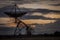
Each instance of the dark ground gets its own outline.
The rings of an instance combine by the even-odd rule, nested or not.
[[[60,36],[0,36],[0,40],[60,40]]]

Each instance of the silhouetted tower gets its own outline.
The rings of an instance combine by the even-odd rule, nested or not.
[[[14,5],[14,8],[11,9],[11,11],[8,12],[8,11],[7,12],[3,12],[8,15],[9,17],[12,17],[15,18],[15,23],[17,23],[16,29],[15,29],[14,35],[16,35],[16,32],[18,27],[18,29],[21,22],[22,24],[24,24],[26,28],[27,31],[27,35],[31,35],[30,27],[26,25],[28,25],[23,22],[20,19],[17,18],[20,17],[24,16],[27,12],[24,11],[20,11],[20,8],[18,8],[16,4]],[[19,20],[19,22],[16,21]],[[20,28],[19,30],[21,30]],[[19,10],[18,9],[19,9]],[[18,10],[18,11],[17,10]]]

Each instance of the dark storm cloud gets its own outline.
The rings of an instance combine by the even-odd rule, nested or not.
[[[15,28],[11,27],[13,28],[7,27],[5,26],[7,25],[0,25],[0,35],[14,35],[14,30]]]
[[[56,6],[60,6],[60,4],[51,4],[49,5]]]
[[[44,13],[55,12],[60,12],[60,10],[56,10],[44,9],[36,9],[35,12],[40,12],[46,14]]]
[[[60,20],[60,18],[48,18],[41,16],[36,16],[30,15],[26,15],[24,16],[20,19],[24,19],[22,20],[27,19],[27,20],[30,19],[37,19],[48,20]]]
[[[47,1],[49,2],[52,1],[50,2],[55,1],[60,1],[60,0],[0,0],[0,1],[4,2],[8,2],[12,1],[10,2],[15,1],[13,2],[21,4],[28,3],[35,3],[33,2],[37,3],[35,2],[40,2],[44,1],[42,2]]]
[[[31,1],[60,1],[58,0],[28,0]],[[20,0],[12,0],[15,1],[22,1]],[[28,1],[26,0],[21,0],[24,1]]]

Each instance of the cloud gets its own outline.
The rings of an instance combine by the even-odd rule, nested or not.
[[[60,4],[50,4],[48,5],[56,6],[60,6]]]

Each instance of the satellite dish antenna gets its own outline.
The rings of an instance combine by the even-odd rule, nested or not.
[[[27,12],[20,11],[20,10],[17,6],[17,4],[15,4],[14,7],[14,9],[11,9],[9,12],[5,11],[7,12],[3,12],[8,15],[10,17],[16,18],[15,19],[15,23],[17,23],[17,18],[20,17],[21,17],[27,13]]]
[[[24,16],[27,12],[25,11],[20,11],[20,10],[17,6],[17,4],[14,5],[14,11],[13,9],[8,12],[9,11],[3,12],[10,17],[16,18],[15,19],[15,23],[17,23],[16,29],[15,30],[14,35],[18,35],[17,32],[18,34],[17,29],[19,29],[19,24],[21,28],[21,26],[25,26],[27,31],[27,34],[30,35],[31,35],[30,29],[28,25],[23,22],[19,19],[17,18],[20,17]],[[20,25],[22,23],[24,25]],[[16,10],[19,9],[19,11]],[[17,21],[18,19],[18,23]],[[21,30],[21,29],[20,28],[20,30]]]

